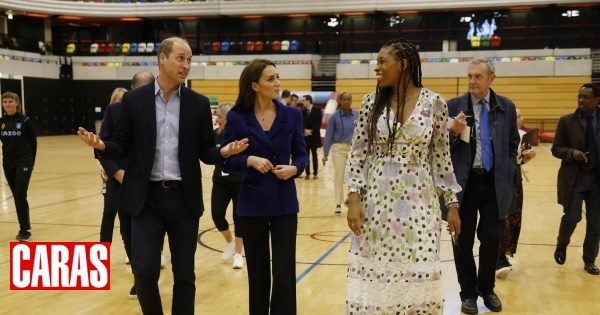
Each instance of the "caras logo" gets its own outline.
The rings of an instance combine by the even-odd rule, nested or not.
[[[10,290],[110,290],[110,244],[105,242],[10,242]]]

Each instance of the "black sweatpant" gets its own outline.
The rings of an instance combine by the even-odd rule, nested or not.
[[[13,195],[18,219],[20,227],[20,231],[27,231],[31,229],[30,220],[29,207],[27,199],[27,192],[32,172],[32,161],[24,161],[12,164],[4,164],[3,166],[6,179]]]

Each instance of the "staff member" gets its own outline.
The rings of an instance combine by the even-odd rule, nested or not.
[[[334,168],[334,191],[336,204],[335,215],[341,214],[341,205],[344,200],[343,190],[344,184],[344,174],[346,162],[350,151],[352,139],[355,127],[355,121],[358,117],[358,111],[351,109],[352,99],[352,95],[348,92],[343,92],[340,97],[341,108],[330,116],[327,126],[324,142],[324,156],[322,159],[324,165],[327,163],[330,149],[332,153],[332,160]]]
[[[20,229],[16,237],[20,241],[30,241],[32,236],[31,231],[29,208],[27,197],[27,192],[30,179],[33,170],[37,148],[37,141],[35,131],[32,123],[30,119],[21,113],[21,104],[19,96],[12,92],[4,92],[1,97],[4,114],[0,119],[0,140],[2,141],[3,163],[3,169],[14,199]]]

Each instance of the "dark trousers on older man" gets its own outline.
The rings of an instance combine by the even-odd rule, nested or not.
[[[479,293],[486,295],[493,293],[495,285],[495,275],[496,265],[499,253],[500,231],[502,227],[503,220],[499,219],[499,215],[494,180],[494,170],[478,174],[471,172],[465,190],[460,208],[459,214],[461,221],[461,233],[454,248],[455,265],[461,290],[460,294],[461,300],[470,299],[477,299]],[[479,252],[479,271],[476,266],[473,251],[475,233],[480,241]],[[479,224],[477,220],[479,212]]]
[[[582,206],[584,200],[586,205],[586,214],[587,222],[585,238],[583,246],[583,259],[585,263],[594,263],[598,255],[600,236],[600,176],[597,168],[585,171],[582,167],[579,172],[569,204],[564,207],[564,214],[561,220],[557,242],[557,249],[565,251],[570,241],[570,239],[577,225],[582,220]]]

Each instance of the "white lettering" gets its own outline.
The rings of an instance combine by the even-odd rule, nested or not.
[[[28,286],[30,282],[30,271],[24,270],[21,273],[21,260],[30,260],[30,251],[28,245],[19,244],[14,246],[12,256],[12,281],[15,286],[19,288],[24,288]]]
[[[90,270],[90,279],[91,285],[97,288],[101,288],[106,286],[108,282],[108,275],[107,270],[105,266],[100,260],[108,260],[108,252],[106,246],[100,244],[96,244],[91,247],[90,252],[90,256],[89,258],[91,263],[95,268],[97,270]]]
[[[47,249],[45,245],[36,245],[35,255],[33,268],[32,272],[32,276],[31,287],[39,287],[39,278],[41,278],[43,287],[50,287],[50,278],[49,269],[48,262],[49,264]]]
[[[83,287],[89,287],[89,282],[87,266],[86,251],[85,245],[74,245],[74,252],[72,266],[70,281],[70,286],[77,287],[77,278],[80,278],[82,288]]]
[[[52,287],[69,286],[69,267],[67,263],[69,259],[69,252],[67,246],[57,244],[52,246],[51,250],[52,264],[51,271],[52,283]]]

